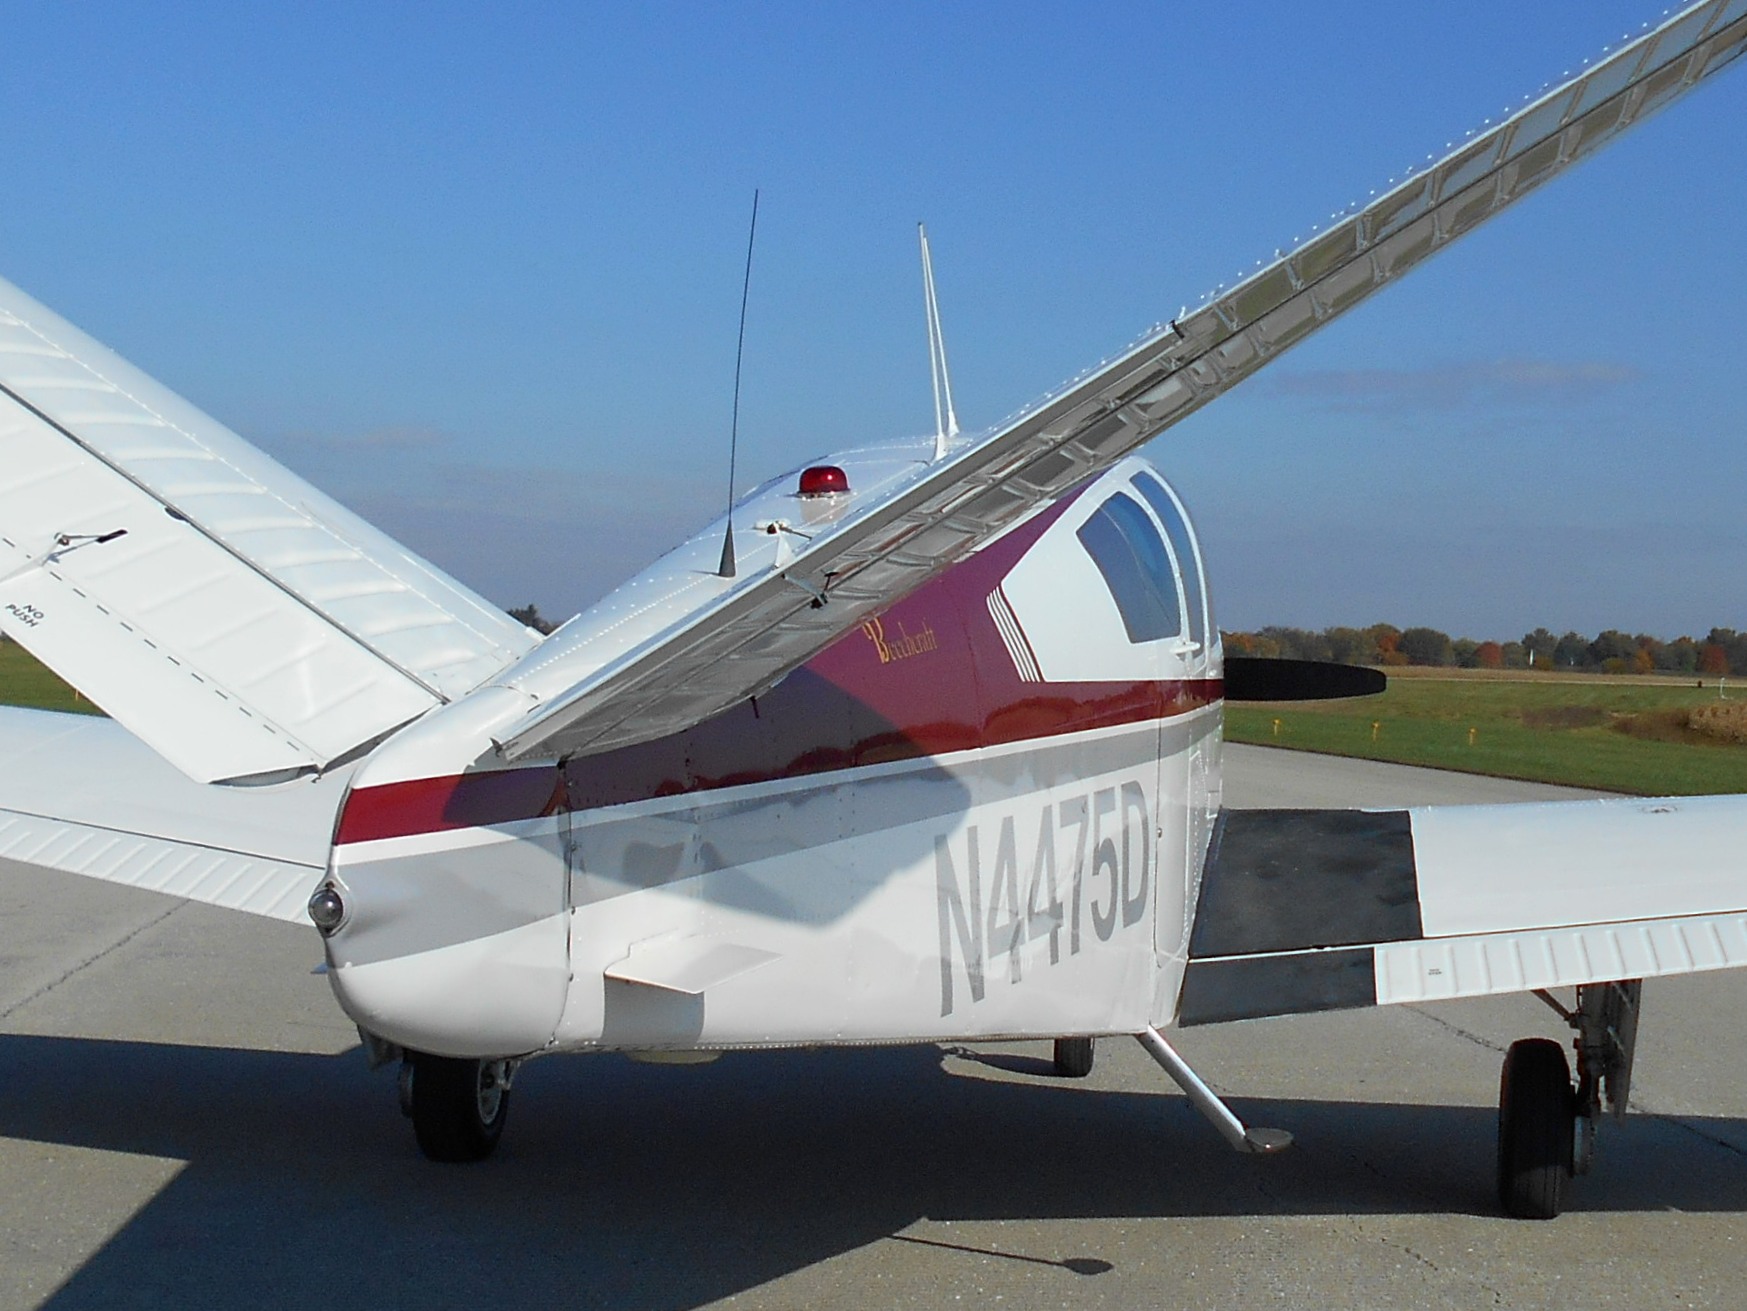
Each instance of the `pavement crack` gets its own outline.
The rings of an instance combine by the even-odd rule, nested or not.
[[[1491,1298],[1492,1305],[1497,1306],[1507,1305],[1502,1291],[1458,1266],[1446,1267],[1422,1253],[1409,1243],[1384,1234],[1372,1234],[1363,1222],[1355,1222],[1354,1227],[1359,1233],[1408,1258],[1427,1271],[1446,1279],[1456,1279],[1482,1291]]]
[[[183,903],[177,902],[150,919],[138,925],[92,955],[69,968],[59,975],[0,1012],[0,1022],[5,1020],[127,944],[143,933],[159,924],[182,908]]]
[[[1723,1138],[1703,1130],[1676,1114],[1649,1110],[1633,1099],[1629,1104],[1632,1112],[1639,1117],[1652,1119],[1682,1131],[1712,1146],[1720,1148],[1739,1157],[1747,1158],[1747,1150]]]
[[[1448,1032],[1483,1048],[1502,1054],[1507,1050],[1505,1046],[1452,1023],[1431,1011],[1415,1005],[1408,1005],[1406,1008]]]

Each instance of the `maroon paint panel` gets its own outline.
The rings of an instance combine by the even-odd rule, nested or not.
[[[355,789],[346,798],[335,837],[338,844],[513,822],[556,813],[826,773],[1182,715],[1222,699],[1220,680],[1023,683],[987,608],[986,597],[1068,504],[1070,496],[840,638],[771,691],[668,738],[553,765],[410,781]]]
[[[411,780],[357,789],[349,793],[336,832],[336,844],[497,824],[557,813],[562,805],[562,787],[555,768],[543,767]]]

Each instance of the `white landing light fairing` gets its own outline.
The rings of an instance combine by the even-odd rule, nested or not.
[[[1224,812],[1219,805],[1221,709],[1226,698],[1366,691],[1366,674],[1280,665],[1264,671],[1223,658],[1194,531],[1176,494],[1133,450],[1530,190],[1684,93],[1747,48],[1747,0],[1702,0],[1259,271],[995,428],[840,454],[768,483],[734,507],[735,577],[716,569],[726,524],[718,521],[543,641],[8,285],[0,291],[0,627],[110,712],[113,721],[0,710],[0,856],[288,919],[314,919],[336,995],[378,1059],[398,1059],[420,1146],[440,1160],[484,1157],[502,1132],[511,1078],[532,1055],[609,1050],[670,1056],[796,1044],[1055,1038],[1062,1072],[1085,1073],[1095,1035],[1135,1035],[1237,1147],[1273,1151],[1286,1135],[1243,1125],[1178,1057],[1161,1030],[1180,1024],[1511,991],[1575,988],[1576,1082],[1558,1044],[1519,1042],[1506,1058],[1499,1139],[1501,1202],[1515,1215],[1555,1215],[1604,1109],[1624,1112],[1642,978],[1747,964],[1746,798],[1631,800],[1457,810]]]

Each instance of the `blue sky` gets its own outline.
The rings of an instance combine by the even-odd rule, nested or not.
[[[754,185],[764,189],[741,406],[743,486],[825,451],[932,428],[914,222],[928,221],[960,415],[968,430],[996,421],[1425,156],[1663,13],[1635,0],[1433,5],[1328,0],[1316,6],[1231,0],[1222,4],[250,5],[33,5],[11,12],[0,56],[0,272],[496,601],[568,615],[720,509],[746,218]],[[1504,639],[1534,625],[1678,632],[1747,624],[1747,404],[1741,384],[1747,280],[1747,72],[1735,68],[1155,442],[1150,452],[1197,513],[1225,625],[1398,622]]]

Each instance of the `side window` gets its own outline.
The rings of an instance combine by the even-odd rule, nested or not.
[[[1112,594],[1131,642],[1145,642],[1176,635],[1181,631],[1182,623],[1174,570],[1163,540],[1141,506],[1127,495],[1119,493],[1109,498],[1080,528],[1077,535],[1098,568]]]
[[[1132,481],[1164,526],[1177,560],[1181,562],[1191,641],[1205,643],[1203,582],[1197,554],[1193,548],[1188,526],[1180,510],[1171,496],[1157,479],[1146,475],[1138,475]]]

